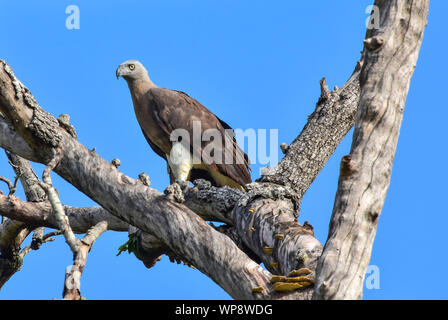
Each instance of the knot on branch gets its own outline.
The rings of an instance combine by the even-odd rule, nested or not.
[[[357,64],[355,68],[355,72],[359,72],[362,68],[364,64],[364,62],[361,58],[361,60],[359,60],[358,59]]]
[[[30,248],[33,250],[39,250],[41,246],[43,243],[43,239],[41,238],[34,238],[33,236],[32,241],[30,245]]]
[[[282,152],[282,153],[286,155],[290,147],[289,144],[285,143],[282,143],[280,146],[280,148]]]
[[[328,87],[327,82],[325,77],[323,77],[320,81],[320,86],[321,94],[318,101],[317,106],[322,105],[327,102],[331,99],[338,99],[339,96],[341,92],[340,88],[337,86],[335,86],[333,91],[330,91]],[[309,121],[310,119],[311,115],[308,119]]]
[[[320,100],[326,100],[330,98],[330,92],[327,85],[326,79],[325,77],[320,80],[321,95],[319,99]]]
[[[347,155],[342,158],[340,168],[340,177],[342,178],[346,178],[351,176],[358,171],[358,170],[353,160],[351,155]]]
[[[151,183],[150,179],[148,175],[146,173],[142,172],[143,173],[140,173],[138,177],[139,181],[143,183],[143,185],[150,187]]]
[[[164,191],[164,193],[168,199],[174,201],[178,203],[183,203],[185,200],[183,192],[184,189],[185,191],[188,187],[185,182],[180,181],[176,182],[175,182],[167,187]]]
[[[261,185],[256,182],[246,185],[247,193],[243,194],[239,200],[237,205],[240,207],[245,207],[258,198],[266,199],[279,200],[289,200],[292,202],[294,210],[294,216],[297,218],[299,214],[300,200],[296,192],[294,192],[292,188],[275,184],[264,183]]]
[[[305,221],[303,225],[304,229],[308,231],[310,234],[314,236],[314,229],[312,225],[307,221]]]
[[[77,135],[74,127],[71,123],[70,125],[70,116],[67,114],[61,114],[57,119],[59,123],[60,126],[65,130],[75,139],[77,139]]]
[[[364,40],[364,44],[367,50],[372,51],[378,50],[380,48],[384,45],[385,39],[380,36],[375,36]]]
[[[121,165],[121,163],[120,159],[116,158],[114,158],[111,163],[117,168]]]

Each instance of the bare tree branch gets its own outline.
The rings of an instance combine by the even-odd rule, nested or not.
[[[51,237],[63,234],[59,231],[53,231],[46,234],[41,236],[43,237],[39,238],[39,247],[36,248],[34,243],[33,242],[29,245],[22,249],[19,254],[22,259],[30,252],[33,250],[35,250],[39,249],[41,245],[47,243],[47,242],[51,242],[55,240],[55,239]],[[43,227],[38,229],[42,229],[43,231]]]
[[[0,195],[0,210],[8,218],[23,222],[32,226],[42,226],[55,229],[59,229],[55,218],[52,214],[52,208],[49,202],[24,202],[14,196],[10,196]],[[64,210],[69,220],[70,226],[75,233],[85,233],[96,224],[102,221],[107,221],[109,230],[128,232],[129,224],[113,216],[101,207],[79,207],[64,206]]]
[[[47,198],[45,192],[39,185],[40,181],[28,161],[10,152],[6,152],[8,158],[12,167],[22,183],[27,200],[32,202],[22,203],[16,207],[18,199],[12,196],[9,197],[1,196],[2,208],[0,211],[10,218],[0,226],[0,251],[1,255],[0,260],[2,260],[0,267],[0,289],[21,267],[25,256],[31,249],[38,250],[41,244],[48,242],[47,237],[60,231],[51,232],[43,236],[44,228],[37,228],[34,233],[31,245],[27,246],[19,252],[22,243],[34,227],[39,226],[46,226],[54,228],[59,228],[52,213],[51,207],[48,202],[42,202],[37,205],[37,201],[43,201]],[[106,219],[111,220],[111,229],[127,231],[128,225],[112,216],[103,209],[98,207],[94,208],[78,208],[66,207],[71,218],[71,223],[75,227],[77,232],[84,233],[93,225],[99,221]],[[32,218],[28,215],[32,213]],[[6,202],[10,204],[5,206]],[[15,211],[11,214],[11,210]]]
[[[379,216],[381,212],[390,181],[391,171],[403,115],[404,107],[412,75],[415,68],[427,20],[429,0],[376,0],[375,4],[381,14],[379,29],[371,29],[367,31],[364,50],[365,62],[360,75],[361,93],[360,101],[350,155],[343,157],[328,239],[317,270],[317,278],[314,299],[358,299],[362,297],[363,280],[369,262]]]
[[[81,240],[75,239],[77,240],[76,247],[74,252],[74,262],[70,269],[66,272],[65,277],[63,295],[63,300],[80,300],[84,298],[81,296],[80,285],[81,281],[80,280],[86,264],[88,252],[90,251],[93,244],[98,238],[99,236],[107,230],[107,222],[102,221],[90,229],[86,234]]]
[[[17,176],[19,177],[23,187],[27,201],[40,202],[46,200],[46,195],[44,190],[40,187],[39,182],[40,182],[36,174],[30,164],[29,161],[22,158],[13,153],[6,151],[7,158],[8,158]]]
[[[34,151],[32,150],[21,136],[17,134],[13,126],[10,125],[0,113],[0,137],[3,137],[0,140],[0,147],[11,152],[13,150],[15,150],[15,153],[20,155],[24,158],[33,161],[37,162],[37,157]]]
[[[298,202],[295,193],[286,187],[268,183],[254,183],[246,186],[249,192],[243,192],[229,188],[215,188],[205,181],[196,181],[195,187],[187,191],[184,204],[191,208],[205,218],[215,217],[235,227],[240,239],[264,264],[272,273],[286,275],[292,270],[306,267],[313,270],[321,253],[322,247],[309,229],[300,225],[297,221]]]
[[[59,196],[56,190],[52,185],[50,173],[58,164],[62,157],[62,153],[57,153],[54,158],[50,161],[44,170],[42,181],[43,181],[40,185],[46,192],[50,203],[52,207],[53,214],[55,218],[58,225],[58,229],[62,232],[67,243],[72,251],[75,255],[78,253],[80,244],[78,239],[75,236],[70,226],[69,221],[64,211],[64,209],[59,199]]]
[[[9,195],[11,195],[15,193],[17,185],[18,179],[20,177],[16,177],[13,184],[9,179],[8,179],[4,177],[0,176],[0,181],[2,181],[6,183],[8,187],[9,191]]]
[[[107,230],[107,221],[102,221],[90,228],[84,237],[80,240],[76,238],[69,223],[69,220],[65,213],[56,190],[52,185],[50,173],[59,163],[63,157],[61,152],[57,152],[53,159],[49,162],[44,170],[41,186],[46,192],[50,203],[52,207],[52,211],[58,225],[58,228],[63,235],[74,256],[74,262],[71,268],[66,272],[64,284],[63,297],[64,300],[81,300],[80,280],[87,260],[87,255],[96,239]]]
[[[297,138],[285,149],[286,155],[277,166],[268,170],[260,179],[261,182],[269,182],[290,187],[297,193],[300,202],[304,194],[334,152],[336,148],[354,124],[354,116],[357,108],[359,97],[359,74],[361,63],[359,62],[353,73],[342,88],[329,91],[324,78],[321,82],[321,90],[322,94],[317,103],[315,111],[309,116],[305,126]]]

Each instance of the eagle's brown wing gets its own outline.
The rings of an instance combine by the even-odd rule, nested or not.
[[[142,128],[142,132],[146,140],[150,146],[153,151],[161,157],[165,159],[166,159],[166,154],[154,143],[151,140],[146,134]]]
[[[221,174],[233,180],[242,186],[251,182],[250,170],[248,157],[244,152],[237,144],[231,127],[217,117],[210,111],[196,100],[182,92],[160,88],[152,88],[147,92],[148,106],[148,110],[169,139],[172,131],[181,128],[186,130],[190,135],[190,150],[194,155],[201,156],[201,160],[205,163],[209,171],[217,171]],[[193,121],[200,121],[201,125],[201,134],[208,129],[216,129],[221,133],[222,143],[213,146],[216,148],[223,147],[220,153],[223,156],[222,161],[214,161],[203,154],[202,150],[214,141],[202,141],[199,147],[193,145]],[[226,154],[232,156],[232,164],[224,158]]]

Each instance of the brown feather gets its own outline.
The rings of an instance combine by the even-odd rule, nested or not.
[[[232,180],[241,186],[251,182],[249,162],[248,156],[244,153],[238,145],[234,137],[229,135],[224,129],[232,129],[228,124],[221,120],[200,103],[183,92],[154,87],[149,89],[143,98],[140,102],[144,104],[140,110],[135,112],[146,113],[144,116],[137,114],[137,118],[145,118],[150,117],[152,126],[148,127],[142,126],[142,129],[148,142],[157,154],[161,155],[161,151],[168,154],[171,143],[169,140],[170,135],[173,130],[181,128],[188,131],[192,140],[193,134],[193,121],[197,120],[201,122],[201,134],[208,129],[217,129],[223,138],[222,145],[222,154],[229,152],[233,158],[233,163],[227,164],[223,161],[216,163],[207,159],[202,159],[202,152],[205,147],[214,141],[202,141],[199,150],[194,150],[192,142],[190,144],[191,152],[201,156],[201,161],[210,163],[205,165],[205,169],[212,175],[218,173]],[[243,160],[243,164],[235,163],[238,157]],[[199,173],[196,169],[191,178]],[[230,143],[225,144],[225,139],[229,139]],[[213,181],[218,185],[223,184],[218,181]],[[200,174],[201,177],[206,177],[207,175]],[[156,124],[157,128],[152,125]]]

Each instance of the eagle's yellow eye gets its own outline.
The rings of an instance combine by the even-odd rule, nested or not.
[[[134,64],[130,64],[129,67],[130,70],[134,70],[135,69],[135,65]]]

